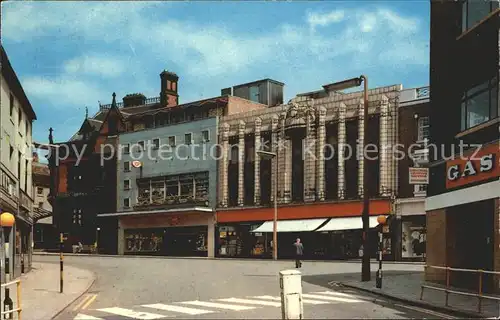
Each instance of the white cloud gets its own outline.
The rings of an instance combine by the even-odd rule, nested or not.
[[[318,26],[325,27],[331,25],[331,24],[340,22],[344,20],[345,14],[344,10],[335,10],[328,12],[324,13],[314,12],[309,12],[306,19],[310,27],[313,29]]]
[[[99,75],[105,77],[116,77],[121,75],[126,69],[127,62],[117,57],[95,54],[91,54],[78,57],[64,62],[63,67],[65,72],[72,74],[78,74]]]

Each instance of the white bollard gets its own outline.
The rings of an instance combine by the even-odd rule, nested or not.
[[[282,319],[304,319],[303,314],[302,291],[301,272],[297,270],[284,270],[280,272],[280,278],[281,300]]]

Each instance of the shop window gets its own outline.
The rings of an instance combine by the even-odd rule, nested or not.
[[[130,253],[138,252],[147,253],[151,253],[158,252],[162,250],[163,238],[163,231],[156,229],[151,230],[125,230],[125,252]]]
[[[159,205],[164,203],[165,199],[165,181],[153,181],[151,184],[151,195],[152,203],[156,205]]]
[[[402,258],[409,258],[424,257],[425,253],[426,243],[425,218],[423,215],[423,219],[411,221],[402,221]]]
[[[498,85],[497,76],[492,79],[465,91],[462,98],[461,109],[461,127],[462,131],[471,128],[487,121],[497,116],[498,100]]]
[[[466,0],[462,0],[462,33],[478,24],[482,20],[486,18],[490,13],[498,8],[498,1]]]
[[[151,202],[150,191],[151,186],[150,185],[150,181],[139,181],[138,184],[138,193],[137,202],[139,206],[145,205],[149,205]]]

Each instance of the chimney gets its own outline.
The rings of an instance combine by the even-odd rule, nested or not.
[[[178,81],[179,77],[175,73],[164,70],[160,75],[161,80],[161,84],[160,101],[161,107],[170,107],[177,106],[179,102],[178,89]]]
[[[127,94],[124,98],[123,96],[123,107],[126,108],[126,107],[139,106],[144,105],[146,101],[146,96],[141,93],[135,93],[131,94]]]

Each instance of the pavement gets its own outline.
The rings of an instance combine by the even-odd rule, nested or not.
[[[483,299],[481,303],[481,313],[478,309],[478,299],[474,297],[454,294],[449,295],[448,307],[446,304],[446,292],[425,288],[422,298],[420,301],[421,285],[425,284],[437,287],[443,287],[433,283],[424,282],[424,272],[394,271],[384,271],[383,278],[382,288],[376,288],[375,283],[375,273],[372,273],[371,281],[367,282],[361,282],[358,274],[347,274],[337,275],[328,279],[331,284],[372,293],[387,298],[405,303],[417,307],[422,307],[442,312],[456,315],[462,318],[499,318],[500,306],[497,301],[488,299]],[[462,291],[462,290],[454,288],[450,288],[451,290]]]
[[[21,276],[21,296],[22,318],[29,320],[42,320],[51,319],[60,313],[70,304],[82,296],[91,286],[95,279],[94,275],[91,271],[73,266],[65,266],[64,271],[64,288],[63,293],[59,293],[60,273],[60,269],[59,264],[37,262],[33,262],[31,271]],[[15,284],[10,287],[10,296],[14,303],[14,309],[17,305],[17,292]],[[2,292],[2,300],[4,297],[4,292]]]
[[[66,308],[56,319],[100,320],[105,319],[153,319],[172,318],[191,319],[195,318],[208,319],[234,319],[239,318],[274,319],[281,318],[280,302],[279,271],[294,267],[293,261],[180,259],[127,257],[65,256],[65,265],[90,270],[96,275],[96,279],[90,290]],[[400,319],[429,318],[456,318],[452,315],[417,307],[350,288],[333,286],[329,283],[332,278],[359,275],[361,268],[359,263],[331,262],[305,262],[301,271],[305,319],[377,318]],[[395,272],[423,272],[423,266],[415,264],[388,264],[386,269]],[[35,261],[57,265],[57,257],[49,255],[36,255]],[[371,270],[376,270],[374,263]]]

